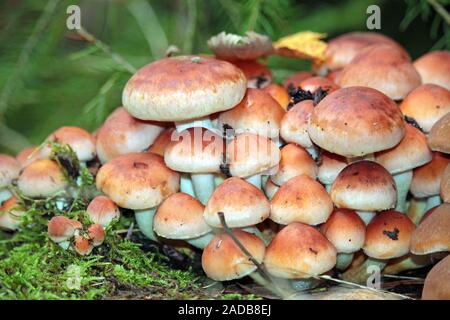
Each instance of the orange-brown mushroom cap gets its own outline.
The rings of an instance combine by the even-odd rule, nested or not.
[[[25,213],[24,209],[16,196],[13,196],[8,199],[2,202],[0,206],[0,229],[11,230],[13,231],[18,230],[22,221],[22,217]]]
[[[365,242],[363,249],[365,254],[373,258],[380,259],[387,259],[400,257],[408,253],[411,241],[411,237],[415,227],[414,223],[404,214],[393,210],[383,212],[376,215],[367,226]]]
[[[378,163],[364,160],[352,163],[342,170],[332,185],[330,194],[334,204],[338,207],[364,211],[379,211],[389,209],[395,207],[397,195],[395,183],[389,172]]]
[[[434,124],[429,134],[428,139],[429,144],[432,150],[442,152],[450,155],[450,112]]]
[[[429,272],[426,277],[425,280],[422,293],[422,300],[450,300],[450,255],[436,264]]]
[[[316,225],[325,222],[333,211],[333,204],[329,195],[321,184],[315,180],[305,175],[301,175],[293,178],[284,183],[273,197],[271,201],[271,206],[270,219],[280,224],[288,225],[292,222],[300,222],[312,225]]]
[[[316,76],[314,77],[308,78],[302,81],[299,86],[303,90],[311,92],[315,92],[320,88],[328,93],[335,91],[339,88],[339,86],[328,79],[323,77]]]
[[[100,195],[91,200],[86,210],[87,213],[90,219],[93,223],[102,225],[103,227],[107,227],[112,221],[120,217],[120,212],[117,206],[108,196]]]
[[[175,130],[174,128],[168,128],[159,134],[158,136],[148,150],[148,152],[151,152],[157,154],[161,156],[165,156],[164,155],[165,150],[169,144],[172,140],[172,135]]]
[[[243,72],[231,63],[203,56],[178,56],[161,59],[145,66],[136,72],[127,83],[123,91],[122,100],[124,106],[130,114],[139,119],[161,121],[184,121],[206,116],[216,112],[224,111],[233,107],[240,102],[245,93],[247,82]]]
[[[364,244],[365,239],[366,227],[364,222],[355,211],[346,209],[335,209],[329,218],[324,224],[320,226],[320,230],[325,236],[335,247],[339,253],[352,253],[361,249]]]
[[[411,247],[410,249],[412,253],[420,255],[443,251],[450,251],[450,204],[444,203],[436,208],[426,219],[422,221],[412,235],[411,243]]]
[[[290,101],[290,97],[286,89],[282,86],[278,84],[272,83],[263,89],[263,91],[267,92],[272,98],[276,100],[283,109],[283,110],[287,110]]]
[[[439,152],[433,152],[433,157],[432,161],[413,170],[413,177],[410,188],[411,193],[417,198],[429,197],[430,196],[438,195],[440,191],[440,186],[444,172],[446,168],[450,163],[450,155],[446,155]]]
[[[403,114],[415,120],[422,130],[426,133],[428,133],[436,122],[440,120],[443,116],[450,112],[450,91],[443,87],[432,84],[424,84],[419,86],[409,93],[399,106]]]
[[[224,281],[242,278],[256,270],[256,265],[246,256],[229,235],[225,233],[221,233],[216,235],[205,248],[202,255],[202,267],[208,277],[217,281]],[[232,231],[238,240],[259,263],[263,261],[265,250],[265,246],[261,239],[254,235],[238,229]]]
[[[439,85],[444,87],[450,90],[450,51],[433,51],[423,55],[414,62],[414,67],[416,68],[420,75],[423,83],[430,83]]]
[[[308,126],[310,118],[314,108],[313,100],[305,100],[296,104],[289,109],[284,115],[281,121],[280,128],[280,134],[284,141],[289,142],[295,143],[302,146],[306,148],[312,147],[313,144],[308,133]]]
[[[266,250],[266,254],[264,259],[264,263],[269,273],[277,277],[286,278],[310,278],[308,277],[319,275],[332,269],[336,263],[336,257],[337,253],[334,247],[317,229],[302,223],[291,223],[280,231],[274,238]]]
[[[222,227],[218,214],[218,212],[223,212],[226,223],[230,227],[244,227],[258,224],[263,221],[269,216],[270,208],[270,203],[261,191],[253,185],[240,178],[233,177],[226,180],[217,187],[211,196],[206,205],[204,213],[204,218],[209,225],[218,228]]]
[[[110,161],[100,168],[96,178],[96,182],[97,188],[106,194],[120,207],[132,209],[146,209],[154,207],[158,205],[165,199],[172,194],[178,191],[180,175],[166,166],[162,157],[151,153],[132,153],[120,156]]]
[[[21,169],[21,165],[20,164],[14,157],[4,154],[0,154],[0,189],[5,187],[11,184],[13,180],[17,178],[19,175]]]
[[[311,140],[325,150],[347,157],[356,157],[391,148],[398,144],[404,136],[404,123],[403,116],[395,103],[385,95],[377,90],[365,87],[350,87],[335,91],[326,97],[314,108],[310,118],[308,129]]]
[[[76,230],[81,229],[82,227],[81,223],[75,220],[68,218],[64,216],[56,216],[51,218],[48,224],[48,235],[51,240],[57,243],[63,242],[68,240],[74,236]]]
[[[357,55],[352,60],[342,71],[338,78],[338,85],[342,87],[364,86],[376,89],[382,92],[394,100],[400,100],[405,98],[408,93],[421,84],[421,79],[419,74],[414,67],[409,58],[403,51],[390,45],[373,45],[363,50]]]
[[[244,74],[247,80],[247,88],[255,88],[262,89],[269,85],[272,81],[272,73],[268,67],[256,61],[252,60],[245,61],[241,60],[236,60],[231,62],[241,70]]]
[[[154,217],[153,226],[155,232],[160,236],[170,239],[189,239],[199,237],[211,231],[211,228],[206,223],[203,216],[204,210],[204,206],[195,198],[185,193],[175,193],[167,198],[159,207]]]

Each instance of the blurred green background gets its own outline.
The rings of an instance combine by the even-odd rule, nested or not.
[[[121,104],[121,90],[131,74],[124,66],[116,62],[112,55],[81,39],[66,28],[67,6],[74,4],[80,5],[82,26],[88,31],[136,68],[162,57],[169,45],[176,45],[182,53],[192,53],[209,52],[206,43],[208,38],[223,30],[243,34],[248,29],[267,34],[274,40],[282,36],[304,30],[308,30],[327,33],[329,38],[350,31],[366,31],[366,8],[374,3],[381,7],[381,32],[392,37],[402,44],[414,58],[432,49],[450,48],[450,28],[430,4],[437,3],[448,7],[450,0],[317,0],[313,1],[277,0],[88,0],[2,0],[0,4],[0,152],[15,153],[28,144],[39,144],[53,130],[64,125],[78,125],[94,131],[111,111]],[[268,62],[278,82],[295,71],[309,68],[309,63],[300,60],[271,57]]]

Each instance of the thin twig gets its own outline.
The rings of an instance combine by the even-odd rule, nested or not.
[[[445,8],[445,7],[436,0],[427,0],[428,2],[434,9],[444,20],[449,26],[450,24],[450,14]]]
[[[112,58],[115,62],[121,66],[126,70],[132,74],[134,74],[137,70],[134,66],[120,55],[112,51],[110,47],[98,39],[93,35],[87,31],[82,27],[79,29],[77,29],[77,33],[81,36],[88,42],[94,45]]]

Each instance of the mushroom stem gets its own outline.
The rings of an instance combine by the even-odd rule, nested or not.
[[[311,156],[315,161],[318,157],[318,151],[317,146],[313,145],[314,146],[308,147],[307,146],[306,150]]]
[[[376,214],[375,212],[371,211],[356,211],[356,212],[361,219],[363,220],[366,225],[368,225],[373,218]]]
[[[397,194],[397,204],[395,210],[400,212],[402,213],[406,213],[406,200],[412,180],[413,176],[413,174],[412,170],[409,170],[404,172],[392,175],[396,184]]]
[[[208,233],[196,238],[188,239],[187,242],[191,245],[199,249],[204,249],[209,242],[213,239],[214,235],[214,233],[212,232],[210,232]]]
[[[368,257],[361,265],[354,268],[348,270],[342,274],[342,278],[347,281],[362,284],[366,283],[370,276],[374,274],[375,268],[378,268],[380,273],[387,264],[388,260],[382,260]]]
[[[441,199],[440,195],[436,195],[434,196],[428,197],[426,202],[426,206],[424,211],[426,212],[430,209],[439,205],[442,203],[442,199]]]
[[[195,197],[195,194],[192,182],[190,177],[186,173],[182,173],[180,179],[180,191],[184,193],[188,194],[194,197]]]
[[[289,281],[285,279],[278,279],[274,280],[273,277],[270,281],[264,278],[260,273],[256,272],[253,272],[247,276],[251,277],[257,284],[258,284],[269,290],[277,296],[283,299],[287,299],[290,297],[295,293],[291,286]],[[274,281],[277,281],[277,285],[275,287],[273,284]]]
[[[348,268],[352,262],[353,260],[354,254],[352,253],[338,253],[337,255],[337,259],[336,266],[335,266],[337,269],[342,271]]]
[[[175,122],[175,125],[178,132],[194,127],[202,127],[208,129],[213,129],[213,125],[208,115],[205,117],[199,118],[192,120],[183,121]]]
[[[12,193],[6,188],[0,190],[0,204],[11,197],[12,197]]]
[[[257,188],[261,190],[262,183],[262,179],[260,174],[258,174],[245,178],[246,181],[252,184],[257,187]]]
[[[191,178],[194,190],[196,197],[201,203],[205,205],[208,201],[215,188],[214,178],[214,174],[208,173],[191,173]]]
[[[300,291],[304,291],[312,289],[318,286],[322,281],[321,279],[313,278],[306,278],[302,279],[294,279],[290,281],[293,288],[296,292]]]
[[[426,211],[425,209],[427,205],[427,203],[426,199],[424,199],[412,198],[407,212],[407,216],[412,220],[414,224],[418,225],[420,222],[423,216]]]
[[[149,239],[156,241],[158,241],[153,229],[153,224],[154,216],[156,212],[156,207],[153,208],[140,210],[135,210],[135,217],[140,231]]]
[[[214,181],[215,187],[219,186],[222,182],[224,182],[226,178],[221,174],[216,174],[214,177]]]
[[[430,255],[415,255],[411,253],[405,256],[391,260],[384,270],[383,269],[383,274],[389,274],[394,275],[399,273],[403,271],[410,270],[418,269],[429,265],[433,262]]]
[[[333,184],[325,184],[325,188],[328,193],[330,193],[332,185]]]

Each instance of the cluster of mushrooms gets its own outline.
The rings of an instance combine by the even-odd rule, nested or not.
[[[95,196],[86,210],[91,223],[86,225],[63,216],[52,217],[48,225],[49,238],[65,248],[74,248],[79,254],[88,254],[103,241],[107,227],[120,216],[119,207],[134,210],[137,224],[143,235],[155,241],[183,241],[202,250],[202,266],[207,276],[219,282],[251,276],[258,281],[266,281],[256,270],[262,269],[274,283],[286,283],[294,287],[307,288],[321,275],[336,275],[349,282],[364,283],[375,268],[389,275],[437,263],[426,278],[423,293],[424,299],[450,299],[450,175],[450,51],[429,52],[413,62],[404,48],[388,37],[373,33],[348,33],[328,42],[323,61],[315,64],[312,71],[299,72],[286,79],[283,85],[273,83],[271,71],[261,62],[265,56],[279,53],[267,37],[251,33],[243,38],[222,33],[210,40],[209,45],[216,56],[199,55],[167,57],[146,65],[133,75],[123,90],[123,107],[117,108],[93,134],[77,127],[61,127],[46,140],[70,145],[81,163],[95,174],[96,186],[101,195]],[[10,230],[20,229],[21,208],[11,190],[13,184],[28,198],[55,197],[69,187],[61,167],[49,157],[49,148],[45,146],[36,151],[35,147],[25,149],[15,157],[0,155],[1,227]]]

